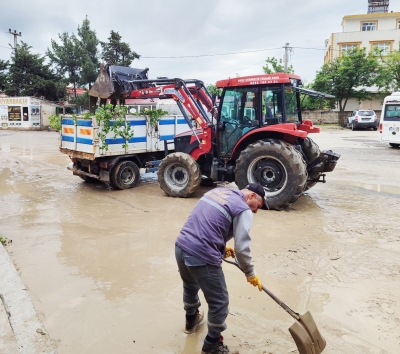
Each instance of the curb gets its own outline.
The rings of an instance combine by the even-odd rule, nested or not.
[[[0,243],[0,267],[1,271],[0,284],[0,352],[9,353],[32,354],[40,353],[43,354],[56,354],[53,344],[46,331],[35,310],[27,291],[5,248]]]

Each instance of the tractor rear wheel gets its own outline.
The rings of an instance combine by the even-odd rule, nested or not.
[[[291,145],[285,142],[278,140],[266,140],[251,144],[242,152],[236,162],[235,182],[240,189],[244,188],[248,183],[257,182],[264,186],[267,204],[269,209],[281,210],[299,198],[304,190],[306,185],[307,177],[306,165],[300,153]]]
[[[319,147],[312,139],[307,137],[304,141],[302,145],[302,149],[307,160],[307,163],[310,163],[320,156],[320,151]],[[319,177],[320,173],[321,172],[316,172],[311,169],[312,170],[308,170],[308,179],[315,179]],[[306,188],[305,190],[308,190],[314,186],[317,182],[313,181],[307,181]]]
[[[169,196],[174,197],[181,197],[185,198],[191,196],[199,187],[201,180],[201,170],[195,159],[188,154],[180,152],[175,153],[171,153],[164,158],[159,165],[158,172],[158,181],[162,190]]]

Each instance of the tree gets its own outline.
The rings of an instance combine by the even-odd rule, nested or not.
[[[361,101],[366,99],[370,99],[370,93],[365,89],[375,84],[379,73],[379,64],[376,56],[371,53],[367,54],[365,48],[360,49],[356,48],[346,52],[340,57],[331,62],[324,64],[321,69],[317,74],[313,86],[314,90],[325,92],[334,95],[338,104],[340,112],[340,125],[346,126],[344,113],[347,103],[350,98],[355,98]]]
[[[60,76],[54,73],[49,65],[44,64],[44,57],[39,54],[34,54],[30,53],[31,47],[22,41],[18,46],[18,51],[13,54],[11,59],[11,63],[7,74],[5,86],[5,93],[10,96],[28,96],[43,97],[48,100],[53,101],[58,101],[63,99],[65,95],[65,83]]]
[[[96,35],[96,32],[90,28],[90,22],[87,18],[82,22],[82,27],[78,26],[78,30],[79,42],[83,51],[84,51],[81,66],[81,72],[80,83],[84,85],[88,84],[90,90],[92,83],[96,80],[98,73],[99,64],[98,53],[98,49],[99,41]]]
[[[285,72],[282,59],[279,59],[279,61],[274,57],[270,58],[268,57],[266,61],[267,65],[263,67],[263,71],[267,74],[272,74],[280,72],[283,73]],[[294,73],[294,70],[292,65],[290,65],[287,69],[286,73]]]
[[[379,75],[377,84],[379,87],[384,89],[384,96],[389,92],[396,91],[400,89],[400,50],[394,50],[386,56],[382,56],[382,51],[378,51],[382,65],[381,66],[380,75]]]
[[[6,83],[6,71],[8,67],[8,61],[6,61],[0,60],[0,91],[3,91],[5,87]]]
[[[86,57],[86,54],[79,41],[74,34],[70,35],[66,32],[58,35],[61,42],[60,46],[55,40],[51,39],[52,51],[48,49],[46,53],[50,59],[52,64],[57,68],[59,73],[63,75],[67,74],[69,82],[74,84],[74,95],[76,98],[76,87],[80,80],[80,74],[83,62]]]
[[[220,96],[222,93],[222,89],[217,88],[216,85],[207,85],[206,87],[209,92],[212,96],[215,95]]]
[[[139,59],[140,55],[130,49],[130,47],[128,43],[121,42],[121,37],[118,32],[111,31],[107,42],[100,42],[102,49],[102,58],[107,64],[125,66],[129,66],[134,59]]]

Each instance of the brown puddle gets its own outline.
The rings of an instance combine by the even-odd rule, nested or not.
[[[49,334],[56,341],[58,353],[188,353],[199,353],[207,330],[204,324],[196,335],[187,336],[183,333],[184,319],[181,282],[174,259],[174,240],[196,202],[208,188],[202,187],[191,199],[167,198],[151,175],[135,189],[123,191],[110,190],[105,184],[87,184],[65,169],[69,158],[57,152],[57,133],[15,132],[1,137],[0,145],[7,147],[0,150],[0,207],[1,235],[13,240],[13,245],[7,248],[16,264]],[[326,185],[317,185],[303,196],[287,211],[259,211],[254,217],[252,229],[252,252],[257,272],[262,282],[298,312],[311,311],[328,343],[325,353],[391,353],[400,350],[396,332],[400,311],[397,299],[400,294],[399,271],[398,200],[379,193],[373,200],[366,191],[367,187],[349,183],[359,189],[347,188],[347,168],[343,167]],[[243,354],[280,353],[294,353],[295,345],[287,329],[294,322],[274,301],[248,284],[243,274],[235,266],[223,264],[230,295],[230,314],[227,319],[228,328],[224,333],[226,344]]]

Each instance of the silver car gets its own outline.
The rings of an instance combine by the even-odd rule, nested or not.
[[[354,110],[350,116],[349,115],[348,120],[347,127],[352,129],[353,131],[360,128],[367,129],[372,128],[376,131],[378,127],[378,120],[376,115],[374,111],[372,110]]]

